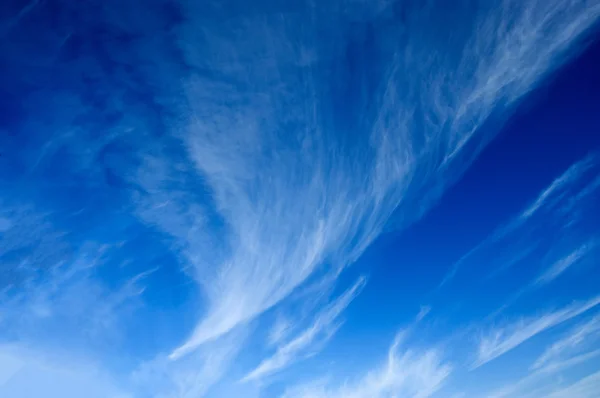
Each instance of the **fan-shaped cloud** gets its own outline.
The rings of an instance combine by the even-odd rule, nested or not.
[[[258,16],[236,16],[217,26],[211,23],[198,30],[196,21],[181,26],[178,32],[184,57],[196,72],[186,81],[187,109],[178,135],[210,195],[213,206],[199,213],[191,195],[184,195],[185,202],[170,200],[161,216],[147,214],[163,200],[139,210],[179,241],[207,297],[207,311],[187,341],[173,352],[174,359],[252,319],[281,301],[318,271],[335,272],[354,261],[379,234],[392,214],[405,224],[423,212],[464,169],[493,134],[493,126],[482,128],[491,114],[505,114],[516,101],[531,90],[541,78],[564,61],[568,47],[598,18],[600,7],[586,2],[539,1],[524,3],[508,1],[484,8],[473,18],[470,7],[456,11],[469,28],[450,38],[434,29],[426,35],[424,29],[436,8],[422,7],[410,11],[409,36],[399,27],[380,32],[374,23],[382,25],[392,9],[365,12],[371,7],[360,1],[342,12],[333,5],[309,6]],[[360,43],[347,42],[325,28],[335,20],[339,31],[358,28],[384,42],[369,61],[359,59],[356,70],[336,76],[323,71],[337,67],[344,54],[351,54]],[[344,111],[328,93],[339,85],[338,79],[351,79],[360,96]],[[171,220],[184,214],[193,214],[175,231]],[[152,196],[159,199],[169,186],[159,183]],[[190,5],[185,15],[197,15],[198,10]],[[170,170],[167,175],[179,175],[182,169]],[[353,105],[361,115],[353,115]]]

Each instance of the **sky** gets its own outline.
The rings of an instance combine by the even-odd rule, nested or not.
[[[11,398],[239,398],[596,398],[600,388],[600,21],[600,0],[429,0],[221,1],[189,0],[7,0],[0,3],[0,396]]]

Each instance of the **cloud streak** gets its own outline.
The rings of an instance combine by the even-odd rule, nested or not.
[[[585,398],[594,398],[600,388],[600,371],[587,376],[576,382],[566,387],[547,395],[548,398],[568,398],[572,397]]]
[[[565,52],[598,17],[600,8],[587,2],[537,1],[524,4],[504,1],[472,18],[466,8],[456,10],[472,31],[459,33],[451,43],[440,31],[420,40],[418,34],[404,35],[399,27],[385,33],[395,38],[375,53],[372,63],[358,59],[354,70],[346,71],[342,56],[366,50],[369,45],[339,40],[335,33],[324,29],[334,20],[342,31],[347,28],[384,40],[377,28],[395,10],[375,10],[360,2],[342,12],[327,5],[317,9],[307,5],[297,10],[259,17],[239,16],[221,26],[207,25],[198,31],[196,22],[182,25],[178,31],[184,59],[199,72],[186,81],[188,123],[179,134],[214,206],[203,210],[198,222],[176,231],[166,221],[190,212],[190,204],[175,203],[153,222],[178,240],[206,296],[206,312],[186,342],[172,352],[175,359],[247,322],[277,304],[316,273],[338,272],[357,258],[381,232],[392,215],[403,225],[425,211],[476,155],[480,147],[492,137],[494,128],[477,135],[491,113],[504,113],[565,59]],[[340,85],[339,78],[365,88],[352,105],[360,119],[335,110],[337,98],[326,95]],[[432,15],[435,7],[410,10],[413,16],[407,29],[419,32]],[[190,247],[215,239],[223,243],[201,255]],[[344,70],[339,76],[323,75],[324,67]],[[189,4],[185,15],[197,15],[198,10]],[[139,211],[147,216],[151,205]]]
[[[551,207],[561,200],[565,198],[569,189],[578,181],[586,171],[588,171],[597,164],[597,155],[591,155],[586,158],[576,163],[570,167],[559,177],[554,180],[551,185],[544,190],[531,205],[522,212],[519,217],[519,221],[524,221],[531,217],[543,207]]]
[[[566,256],[552,264],[548,269],[544,271],[534,283],[540,285],[548,283],[555,279],[568,269],[579,261],[593,249],[596,244],[593,240],[592,242],[588,242],[578,248]]]
[[[532,369],[538,369],[550,362],[558,358],[581,345],[588,339],[595,337],[600,334],[600,317],[598,315],[576,326],[564,337],[554,343],[544,351],[532,366]]]
[[[547,396],[562,389],[562,387],[557,387],[551,380],[556,379],[556,375],[565,370],[590,361],[600,356],[600,350],[595,350],[583,354],[571,357],[567,359],[553,362],[530,373],[526,376],[499,389],[486,393],[486,397],[491,398],[513,397],[515,396],[530,397]]]
[[[452,366],[443,360],[439,351],[435,349],[419,350],[407,349],[402,351],[402,345],[406,337],[407,332],[399,332],[389,349],[386,361],[366,374],[349,383],[344,383],[338,387],[334,387],[316,383],[296,387],[287,391],[282,397],[287,398],[380,398],[400,396],[404,397],[423,398],[430,397],[441,388],[452,371]]]
[[[502,258],[503,263],[491,272],[488,278],[496,276],[527,257],[536,249],[537,242],[530,238],[531,233],[529,229],[538,225],[533,218],[545,213],[549,219],[555,221],[561,229],[577,220],[577,215],[567,209],[572,208],[596,192],[598,186],[596,181],[589,182],[582,188],[578,185],[589,172],[597,169],[599,164],[599,156],[595,153],[579,161],[571,166],[536,197],[532,203],[509,221],[499,227],[489,236],[455,262],[444,277],[438,288],[442,287],[452,280],[460,269],[465,266],[477,255],[493,249],[498,246],[510,244],[514,236],[524,236],[527,243],[524,247],[520,245],[511,250],[508,259]],[[540,276],[538,283],[543,283],[556,277],[581,257],[594,245],[592,240],[574,251],[562,261],[558,261],[544,276]]]
[[[538,316],[521,319],[506,325],[495,328],[481,338],[478,344],[478,349],[477,358],[472,365],[472,369],[479,367],[506,353],[548,329],[567,321],[590,310],[600,304],[600,297],[596,297],[587,301],[573,304],[564,308]]]
[[[310,347],[314,345],[316,341],[324,342],[331,338],[332,336],[340,326],[339,318],[341,314],[361,291],[366,283],[365,278],[360,278],[357,282],[334,301],[318,313],[310,327],[303,331],[286,343],[278,348],[274,355],[264,360],[253,370],[242,379],[242,381],[256,380],[273,373],[287,366],[294,361]]]

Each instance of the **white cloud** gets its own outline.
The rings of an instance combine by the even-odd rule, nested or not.
[[[443,361],[439,352],[435,349],[421,350],[409,349],[402,351],[401,345],[406,337],[406,332],[401,332],[396,337],[388,352],[387,361],[358,378],[353,382],[344,383],[336,387],[327,385],[326,381],[308,384],[289,389],[284,393],[284,398],[391,398],[395,397],[418,398],[425,398],[431,396],[440,389],[452,371],[452,367]]]
[[[554,343],[544,351],[532,366],[532,369],[538,369],[552,361],[557,359],[572,350],[583,344],[586,340],[600,335],[600,316],[596,316],[576,326],[564,337]]]
[[[172,361],[166,356],[160,355],[152,360],[143,363],[131,374],[129,388],[141,396],[150,396],[158,398],[199,398],[212,394],[211,390],[222,382],[232,384],[237,383],[231,377],[227,378],[227,372],[243,345],[247,336],[247,331],[243,330],[231,333],[204,345],[198,350],[187,356],[176,361]]]
[[[547,206],[548,202],[551,202],[550,206],[551,206],[567,196],[567,194],[573,186],[584,174],[587,171],[597,163],[597,156],[591,155],[576,163],[570,167],[560,176],[553,181],[551,185],[544,190],[531,205],[522,212],[519,217],[520,221],[528,219],[541,209],[542,207]]]
[[[47,219],[47,214],[37,211],[29,204],[21,203],[13,206],[6,204],[4,198],[0,197],[0,217],[4,219],[3,224],[2,238],[0,242],[0,253],[6,273],[5,281],[10,285],[17,286],[31,274],[45,267],[60,263],[68,252],[64,237],[64,232],[56,230]],[[11,253],[26,253],[22,256],[11,256]]]
[[[416,317],[416,321],[418,322],[420,321],[428,315],[431,310],[431,307],[426,305],[422,305],[420,308],[420,310]]]
[[[464,266],[476,255],[486,250],[491,250],[495,245],[508,244],[504,241],[515,236],[527,235],[526,230],[531,226],[530,222],[533,217],[543,211],[557,210],[555,216],[563,216],[566,208],[572,208],[576,203],[595,190],[598,186],[596,181],[586,182],[585,187],[578,192],[578,185],[587,171],[598,166],[599,157],[595,153],[577,162],[571,166],[536,197],[533,203],[508,222],[500,226],[489,236],[456,261],[444,277],[438,288],[442,287],[454,278],[459,269]],[[515,247],[509,250],[501,249],[508,252],[507,258],[503,258],[500,266],[492,271],[489,277],[495,276],[509,268],[531,254],[536,248],[537,242],[531,239],[527,239],[527,245]],[[588,242],[569,256],[562,262],[558,262],[541,277],[537,283],[549,282],[565,270],[587,252],[586,248],[590,248],[595,244]],[[567,216],[571,218],[572,214],[568,211]],[[568,224],[567,220],[561,224]]]
[[[10,325],[11,338],[35,344],[43,340],[53,341],[60,340],[64,349],[76,349],[75,345],[83,343],[95,346],[109,342],[114,345],[124,337],[123,328],[132,309],[141,304],[141,295],[144,290],[143,279],[151,274],[153,269],[132,276],[110,288],[95,276],[111,249],[105,246],[90,244],[85,246],[73,257],[56,264],[45,264],[46,269],[32,269],[23,274],[23,281],[12,289],[6,290],[0,298],[0,325]]]
[[[175,359],[245,323],[279,303],[318,271],[336,272],[357,259],[382,230],[393,213],[402,226],[422,214],[471,162],[493,133],[478,137],[479,128],[493,111],[504,112],[565,60],[565,51],[598,18],[600,7],[581,1],[540,0],[525,3],[501,2],[497,7],[481,8],[481,14],[469,21],[473,29],[469,35],[457,35],[450,46],[445,35],[422,35],[433,38],[425,44],[415,41],[419,35],[398,35],[395,46],[386,49],[389,63],[381,66],[381,89],[360,100],[371,105],[355,114],[335,115],[327,94],[337,82],[321,80],[321,67],[339,62],[348,44],[338,38],[337,30],[328,37],[321,28],[335,21],[338,26],[371,24],[375,11],[360,2],[346,14],[326,5],[277,15],[239,16],[224,24],[199,26],[193,17],[206,12],[188,3],[184,11],[191,21],[177,29],[179,44],[188,65],[204,72],[186,80],[188,129],[178,124],[176,136],[182,138],[200,179],[211,194],[208,207],[188,188],[169,198],[174,184],[163,184],[156,174],[150,196],[142,201],[138,213],[173,237],[207,298],[207,310],[187,340],[171,353]],[[415,9],[413,30],[424,29],[434,9]],[[167,167],[166,180],[190,167]],[[336,128],[344,123],[356,116],[355,126]],[[472,19],[472,8],[456,11]]]
[[[559,276],[569,268],[580,260],[592,250],[596,243],[592,241],[584,244],[566,256],[552,264],[548,269],[543,272],[535,282],[537,285],[549,283],[550,282]]]
[[[272,328],[269,333],[268,338],[268,344],[271,346],[275,345],[279,343],[287,337],[291,331],[292,327],[292,321],[282,316],[278,316]]]
[[[310,327],[300,333],[295,337],[283,345],[278,348],[274,355],[264,360],[253,370],[244,377],[242,381],[256,380],[273,373],[289,365],[300,357],[313,353],[312,348],[314,344],[327,341],[335,332],[340,327],[340,322],[339,318],[341,314],[362,290],[366,282],[365,278],[361,277],[355,284],[318,313]]]
[[[471,367],[476,368],[502,355],[548,329],[575,317],[591,309],[600,304],[600,297],[596,297],[585,302],[576,303],[558,310],[541,315],[527,318],[522,318],[506,325],[494,328],[479,339],[477,358]]]
[[[39,217],[38,224],[41,228],[14,228],[9,232],[19,234],[10,238],[31,250],[20,259],[24,265],[19,269],[20,275],[9,288],[0,291],[0,343],[0,396],[32,398],[39,396],[125,398],[130,390],[124,384],[123,370],[117,377],[107,365],[112,362],[117,351],[120,359],[130,354],[119,349],[125,348],[127,326],[130,326],[130,316],[142,303],[145,280],[155,270],[149,270],[112,281],[111,287],[98,276],[99,270],[116,249],[113,245],[83,244],[76,253],[69,252],[61,261],[54,262],[56,256],[45,252],[52,244],[51,239],[59,235]],[[49,231],[48,242],[35,236],[39,229]],[[57,247],[63,242],[56,241]]]
[[[485,394],[486,398],[523,397],[537,397],[543,389],[544,393],[540,396],[546,396],[557,388],[553,383],[557,378],[557,374],[563,371],[583,363],[585,363],[600,357],[600,350],[595,350],[583,354],[574,356],[564,360],[558,360],[551,363],[528,374],[524,377],[514,382],[510,380],[505,381],[503,387]]]
[[[587,376],[568,386],[545,396],[547,398],[596,398],[600,389],[600,371]]]

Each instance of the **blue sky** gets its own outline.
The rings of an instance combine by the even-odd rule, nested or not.
[[[209,397],[354,398],[595,397],[600,388],[600,118],[600,43],[597,39],[600,4],[597,0],[391,1],[342,0],[338,1],[86,1],[35,0],[2,2],[0,15],[0,397],[196,398]]]

